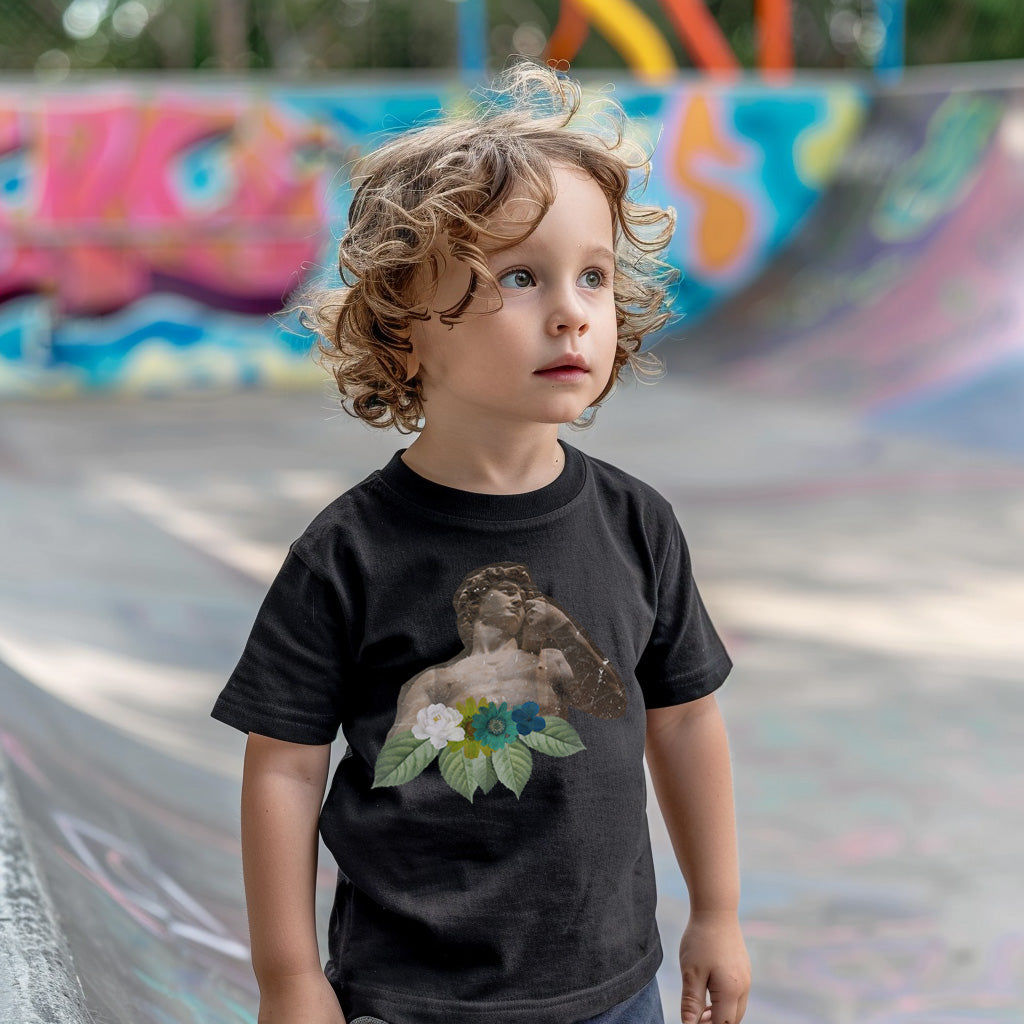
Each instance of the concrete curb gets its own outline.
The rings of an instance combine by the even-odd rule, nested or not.
[[[0,752],[0,1019],[7,1024],[93,1024],[82,989],[74,970],[70,950],[59,926],[52,902],[38,870],[6,761]]]

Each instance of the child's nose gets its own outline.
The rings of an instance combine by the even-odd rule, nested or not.
[[[549,332],[554,336],[570,333],[580,335],[584,334],[589,326],[587,311],[576,292],[575,287],[559,291],[555,298],[548,322]]]

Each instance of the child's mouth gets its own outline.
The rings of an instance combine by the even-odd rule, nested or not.
[[[577,381],[582,379],[587,376],[587,371],[577,367],[553,367],[549,370],[538,370],[536,375],[550,381]]]
[[[537,375],[549,380],[563,381],[570,382],[579,380],[586,376],[587,372],[584,368],[576,365],[565,364],[536,371]]]

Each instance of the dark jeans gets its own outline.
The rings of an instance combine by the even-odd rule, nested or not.
[[[646,987],[634,996],[604,1012],[580,1024],[665,1024],[657,981],[653,979]],[[350,1024],[384,1024],[379,1018],[369,1017],[357,1017]]]
[[[642,990],[634,996],[595,1017],[589,1019],[580,1024],[665,1024],[659,990],[656,977]]]

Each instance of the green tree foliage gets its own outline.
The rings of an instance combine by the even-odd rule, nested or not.
[[[76,69],[221,69],[234,72],[265,69],[295,75],[369,69],[452,69],[457,64],[456,0],[0,0],[0,70],[33,70],[56,77]],[[906,54],[909,65],[1024,57],[1024,20],[1021,0],[908,0]],[[794,48],[798,66],[810,68],[858,68],[869,66],[882,39],[874,0],[793,0]],[[540,54],[558,19],[561,0],[487,0],[491,65],[498,67],[513,53]],[[749,68],[757,64],[757,38],[753,12],[756,0],[707,0],[708,6],[741,62]],[[610,42],[592,29],[574,61],[576,69],[621,69],[623,59]],[[693,66],[660,0],[634,0],[660,28],[683,68]]]
[[[1024,58],[1024,4],[1015,0],[908,0],[907,61],[914,64],[929,64],[950,62]]]

